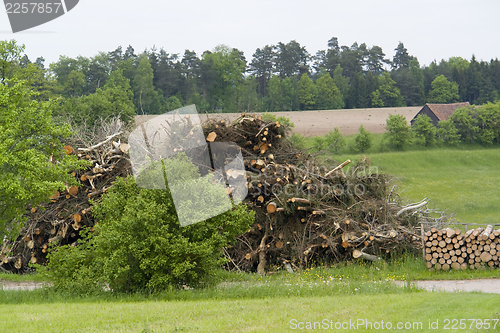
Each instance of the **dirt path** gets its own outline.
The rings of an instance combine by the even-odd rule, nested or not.
[[[487,293],[493,293],[500,294],[500,279],[479,279],[475,280],[434,280],[418,281],[410,282],[416,287],[425,289],[429,291],[464,292],[471,292],[475,291]],[[16,282],[4,280],[0,280],[0,285],[3,290],[32,290],[43,287],[46,283],[36,282]],[[406,282],[400,281],[394,281],[397,285],[402,287],[406,285]]]
[[[385,132],[384,125],[389,114],[400,114],[406,117],[408,123],[420,111],[421,107],[416,107],[382,108],[362,109],[307,111],[279,112],[273,112],[277,117],[282,116],[289,118],[295,125],[294,132],[307,136],[323,135],[337,127],[344,135],[355,134],[361,124],[372,133],[381,133]],[[215,116],[233,120],[241,115],[228,113],[226,114],[210,114],[211,117]],[[136,126],[155,117],[154,115],[149,115],[145,116],[136,116]],[[207,115],[201,115],[202,120],[206,119]]]
[[[478,279],[476,280],[435,280],[417,281],[411,282],[414,286],[425,289],[428,291],[435,291],[458,292],[470,292],[477,291],[487,293],[493,293],[500,294],[500,279]],[[395,282],[400,286],[404,286],[406,282],[399,281]]]
[[[43,287],[43,286],[47,284],[43,282],[35,282],[31,281],[21,282],[17,282],[6,280],[0,280],[0,285],[3,290],[32,290]]]

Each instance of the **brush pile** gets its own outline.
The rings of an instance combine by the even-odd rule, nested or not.
[[[223,250],[229,261],[226,268],[264,273],[271,268],[284,265],[290,270],[358,258],[375,261],[403,251],[414,251],[422,248],[419,221],[442,223],[447,217],[427,208],[427,201],[403,206],[390,185],[389,177],[379,172],[366,158],[354,163],[347,161],[329,165],[298,149],[288,139],[290,130],[283,121],[243,114],[233,122],[212,118],[201,125],[207,142],[234,142],[241,150],[246,173],[234,173],[226,177],[242,177],[248,191],[244,202],[257,213],[255,222],[248,231],[239,237],[234,245]],[[78,187],[69,187],[63,192],[54,194],[47,203],[39,207],[32,207],[20,236],[13,242],[5,242],[0,253],[0,269],[15,272],[29,271],[29,263],[45,263],[47,250],[51,244],[77,246],[80,232],[83,227],[92,228],[95,223],[92,213],[92,206],[110,187],[115,179],[133,174],[128,154],[129,145],[118,120],[102,123],[93,130],[77,130],[78,135],[65,147],[68,154],[77,154],[79,158],[89,161],[89,168],[72,173],[82,185]],[[228,194],[234,189],[228,188]]]
[[[101,195],[107,191],[117,177],[123,177],[130,174],[130,164],[127,157],[128,144],[120,142],[123,137],[122,123],[117,118],[101,122],[91,130],[84,128],[77,129],[75,135],[64,148],[67,154],[76,154],[79,159],[87,161],[89,166],[85,169],[73,172],[73,176],[78,180],[81,185],[77,187],[68,187],[62,192],[57,191],[50,197],[50,201],[37,207],[31,207],[27,217],[27,221],[22,229],[18,238],[13,242],[5,241],[0,251],[0,270],[21,273],[30,271],[29,263],[45,263],[48,249],[52,245],[69,245],[76,246],[80,237],[79,231],[83,228],[92,228],[95,223],[91,210],[93,201],[98,201]]]
[[[440,229],[432,228],[424,234],[423,239],[425,246],[424,250],[428,268],[432,270],[448,270],[453,269],[457,270],[462,269],[476,269],[482,266],[496,267],[500,267],[500,260],[499,256],[500,250],[500,230],[493,230],[493,225],[489,225],[485,228],[481,227],[467,231],[464,235],[459,229],[454,230],[450,228]]]
[[[436,218],[426,206],[427,201],[402,207],[398,203],[389,185],[390,179],[376,168],[365,158],[351,166],[349,161],[329,167],[317,162],[314,157],[294,148],[287,139],[287,128],[276,121],[268,121],[244,114],[230,124],[222,120],[212,120],[204,125],[204,133],[209,141],[229,141],[237,143],[242,149],[245,164],[248,193],[246,202],[256,213],[256,219],[250,230],[239,237],[235,245],[225,250],[225,255],[229,259],[228,268],[263,273],[270,268],[285,265],[289,270],[313,265],[326,264],[358,258],[374,260],[404,251],[414,251],[422,247],[418,221],[443,221],[447,217],[441,214]]]

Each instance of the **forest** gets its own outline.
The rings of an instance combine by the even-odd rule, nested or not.
[[[41,101],[58,98],[58,105],[52,114],[71,118],[75,122],[93,123],[96,118],[119,114],[127,121],[137,114],[159,114],[186,105],[195,104],[200,112],[260,112],[412,106],[434,103],[468,102],[477,105],[498,100],[500,93],[500,63],[498,59],[488,61],[455,57],[421,66],[416,56],[412,56],[401,41],[394,50],[392,59],[378,46],[354,43],[350,46],[340,45],[334,36],[327,43],[327,48],[313,55],[295,40],[265,46],[257,49],[249,60],[240,50],[222,44],[199,55],[187,49],[183,55],[168,53],[166,49],[154,47],[138,52],[130,45],[124,49],[121,45],[111,52],[102,52],[90,58],[80,56],[73,58],[62,55],[56,63],[46,64],[42,55],[33,61],[24,54],[24,46],[13,40],[0,42],[0,80],[4,81],[15,76],[28,81],[38,93],[37,99]]]

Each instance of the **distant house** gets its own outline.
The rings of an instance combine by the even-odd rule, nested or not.
[[[457,109],[461,107],[466,107],[471,105],[467,102],[461,102],[463,103],[440,104],[426,104],[417,114],[411,121],[412,126],[418,115],[423,114],[427,115],[431,119],[433,124],[437,127],[438,121],[447,120],[455,111]]]

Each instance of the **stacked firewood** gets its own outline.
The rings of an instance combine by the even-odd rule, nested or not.
[[[496,267],[500,267],[500,262],[498,254],[500,251],[500,230],[493,230],[493,225],[489,225],[485,228],[481,227],[475,229],[469,230],[463,235],[459,228],[455,230],[448,228],[440,230],[433,228],[425,233],[423,237],[425,256],[428,268],[437,270],[462,269],[476,269],[482,266]]]
[[[29,207],[25,224],[16,240],[4,242],[0,252],[0,270],[14,272],[26,272],[31,270],[28,264],[35,263],[42,264],[46,262],[46,257],[50,246],[65,245],[76,246],[81,236],[80,231],[85,228],[92,228],[95,223],[92,213],[92,201],[96,201],[112,186],[112,182],[118,177],[124,177],[130,174],[130,163],[128,159],[128,153],[129,145],[121,142],[123,138],[123,131],[121,122],[117,119],[109,120],[95,131],[79,130],[64,148],[66,153],[77,155],[78,159],[86,161],[88,166],[82,170],[75,170],[72,174],[80,185],[76,186],[68,186],[62,191],[57,191],[50,197],[50,201],[36,207]]]

